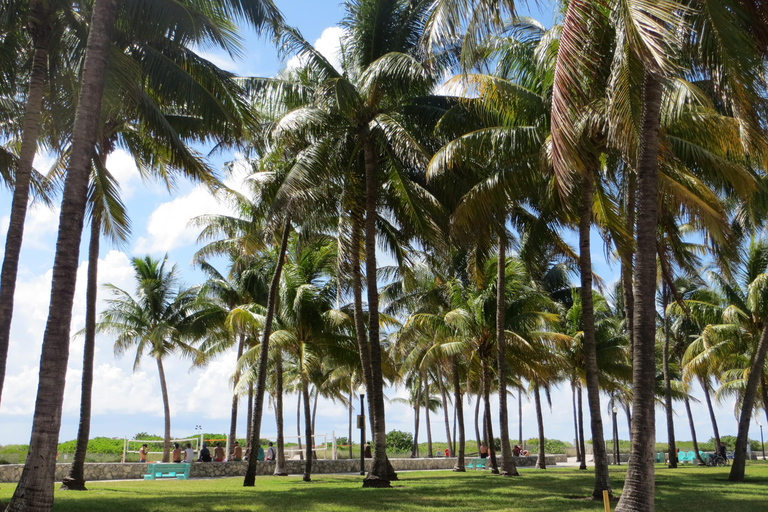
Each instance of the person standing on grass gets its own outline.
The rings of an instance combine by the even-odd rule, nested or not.
[[[174,463],[181,463],[182,461],[182,451],[178,442],[174,443],[174,449],[172,453],[172,459]]]
[[[187,463],[191,463],[194,462],[194,451],[191,446],[191,443],[188,442],[184,451],[185,455],[183,462]]]

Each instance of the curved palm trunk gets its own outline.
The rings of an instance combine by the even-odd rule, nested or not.
[[[53,485],[55,474],[55,456],[61,422],[62,405],[68,359],[72,310],[87,194],[89,175],[96,139],[112,30],[117,10],[115,0],[97,0],[94,4],[73,134],[71,153],[64,188],[55,255],[49,309],[41,354],[38,390],[28,457],[15,491],[7,510],[33,512],[50,510],[53,503]]]
[[[465,467],[464,461],[465,453],[465,446],[466,442],[465,437],[464,419],[463,410],[463,398],[461,392],[460,380],[459,373],[457,356],[452,357],[452,377],[454,389],[454,393],[455,409],[458,421],[458,436],[459,440],[458,449],[457,461],[453,471],[460,472],[465,472]]]
[[[368,307],[368,328],[370,352],[371,381],[368,385],[369,408],[373,413],[373,439],[374,451],[371,469],[364,481],[364,487],[389,487],[393,470],[388,462],[386,454],[386,431],[380,344],[379,335],[379,302],[377,278],[376,249],[376,214],[379,190],[377,177],[378,165],[371,141],[366,138],[363,145],[365,162],[366,190],[365,243]]]
[[[537,419],[539,446],[536,468],[539,469],[546,469],[545,448],[545,442],[543,420],[540,393],[538,385],[534,385],[534,395]]]
[[[268,293],[267,308],[263,330],[258,363],[257,378],[254,401],[254,408],[252,416],[250,444],[251,448],[251,455],[248,461],[248,467],[244,479],[243,486],[254,486],[255,482],[257,458],[255,455],[258,451],[260,440],[260,431],[263,409],[264,398],[266,387],[266,379],[269,351],[269,342],[276,305],[278,289],[291,229],[290,217],[288,216],[285,221],[278,257]]]
[[[437,378],[443,406],[444,417],[446,432],[447,446],[449,450],[449,454],[452,458],[454,455],[454,449],[452,441],[450,425],[450,420],[448,410],[448,402],[442,372],[438,363],[437,370]]]
[[[695,426],[688,397],[685,395],[684,399],[687,415],[691,432],[693,443],[694,451],[699,462],[697,463],[700,465],[706,465],[705,461],[702,458],[699,449],[695,428]]]
[[[428,444],[428,449],[427,458],[433,458],[432,434],[431,431],[430,408],[429,378],[428,371],[425,375],[424,383],[425,399],[425,420]]]
[[[155,357],[158,369],[164,408],[164,430],[163,451],[162,462],[170,462],[170,442],[171,430],[170,405],[168,396],[167,385],[161,357]]]
[[[710,388],[708,380],[704,380],[700,380],[704,393],[713,429],[714,436],[716,441],[716,448],[720,446],[721,441],[720,440],[719,431],[715,414],[713,408],[711,400],[710,392]]]
[[[311,481],[312,462],[313,458],[312,424],[311,409],[310,405],[309,384],[305,376],[302,379],[302,391],[304,399],[305,429],[306,448],[305,463],[305,469],[303,477],[303,481],[307,482]]]
[[[670,468],[677,468],[677,453],[675,439],[673,411],[672,402],[671,383],[669,367],[669,324],[666,312],[669,298],[666,283],[664,283],[662,292],[664,333],[663,358],[663,370],[665,393],[666,423],[668,439],[669,465]],[[698,456],[698,448],[696,452]]]
[[[6,237],[4,256],[0,278],[0,398],[2,394],[6,369],[19,260],[29,199],[30,186],[34,160],[41,123],[44,91],[48,68],[49,47],[51,38],[50,29],[46,30],[42,27],[32,28],[33,47],[33,57],[24,116],[21,148],[17,165],[9,223]],[[29,6],[29,19],[39,19],[38,23],[45,24],[49,15],[46,11],[48,2],[32,0]]]
[[[758,388],[760,383],[768,349],[768,318],[763,320],[764,326],[756,352],[750,368],[750,372],[744,392],[737,436],[734,451],[734,458],[729,477],[730,481],[744,481],[749,425]]]
[[[282,351],[278,350],[275,355],[276,391],[275,389],[276,399],[276,404],[275,409],[277,429],[276,450],[276,460],[275,469],[273,474],[277,476],[287,476],[285,455],[284,436],[284,418],[283,405],[284,392],[283,383],[283,374]]]
[[[235,393],[233,393],[231,409],[231,414],[230,427],[228,439],[228,446],[230,447],[230,451],[234,451],[234,444],[236,440],[237,420],[238,412],[239,396]],[[240,333],[237,354],[237,360],[239,360],[243,353],[245,340],[245,335]],[[240,377],[240,372],[236,370],[235,379],[236,384]]]
[[[81,394],[80,420],[74,457],[68,477],[63,480],[61,489],[74,490],[86,490],[84,475],[84,466],[90,431],[94,356],[95,350],[96,311],[98,285],[97,281],[100,238],[100,220],[95,213],[91,221],[86,298],[86,309],[85,332]]]
[[[602,500],[603,490],[607,490],[611,494],[610,480],[608,470],[608,462],[602,418],[599,392],[599,369],[597,363],[597,351],[595,339],[594,310],[592,292],[593,287],[590,240],[594,183],[594,175],[591,170],[582,180],[582,191],[579,228],[579,244],[580,248],[579,263],[581,278],[581,287],[583,334],[583,344],[588,404],[590,412],[593,448],[593,458],[595,466],[595,483],[592,494],[593,499]]]
[[[490,380],[490,371],[488,366],[487,355],[482,358],[483,382],[484,408],[484,431],[486,435],[486,440],[488,445],[491,464],[491,470],[493,474],[499,474],[499,470],[498,465],[495,448],[492,425],[492,420],[490,404],[490,391],[491,385]]]
[[[574,425],[575,438],[576,458],[577,463],[582,461],[580,443],[580,439],[578,427],[578,414],[576,402],[576,390],[575,385],[572,385],[572,402]]]
[[[578,387],[577,399],[578,405],[579,437],[580,450],[582,455],[579,468],[581,470],[587,470],[586,461],[586,453],[585,440],[584,425],[583,412],[582,389],[580,384]]]
[[[300,460],[304,460],[304,453],[302,452],[301,429],[301,409],[303,385],[302,386],[302,390],[299,390],[297,401],[297,408],[296,412],[297,416],[297,438],[298,442],[299,456]]]
[[[654,508],[655,485],[653,456],[655,447],[655,422],[654,383],[656,370],[655,365],[655,343],[656,239],[658,196],[658,156],[662,83],[652,72],[646,70],[643,78],[642,97],[641,137],[636,168],[638,180],[637,215],[637,244],[634,299],[633,376],[633,411],[631,452],[623,493],[616,510],[620,512],[634,511],[653,512]]]
[[[253,384],[251,383],[249,384],[248,395],[247,420],[247,432],[246,443],[250,448],[251,432],[252,419],[253,409]]]
[[[416,401],[414,405],[414,435],[411,458],[416,458],[420,457],[418,440],[420,423],[420,412],[422,400],[421,401],[422,393],[422,386],[421,388],[422,377],[420,371],[417,386],[417,394]]]
[[[316,422],[315,424],[317,408],[319,397],[319,392],[316,386],[315,388],[315,392],[312,409],[311,429],[314,436],[315,428]],[[317,454],[314,450],[314,459],[317,459]]]
[[[512,459],[512,453],[509,441],[508,407],[507,394],[507,372],[505,326],[505,315],[506,305],[505,294],[506,288],[505,284],[506,270],[506,247],[507,241],[504,233],[499,233],[497,267],[497,297],[496,320],[497,362],[499,403],[501,454],[501,466],[500,471],[502,476],[520,476]]]

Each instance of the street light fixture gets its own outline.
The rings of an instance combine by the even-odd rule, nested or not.
[[[761,442],[762,446],[763,460],[766,460],[765,450],[763,434],[763,426],[762,422],[759,422],[759,425],[761,433]]]
[[[360,436],[361,458],[360,475],[365,475],[365,439],[366,435],[365,418],[365,408],[364,406],[365,390],[364,386],[360,386],[359,390],[360,402],[360,413],[358,416],[358,427],[361,432]]]
[[[195,425],[195,429],[198,434],[199,434],[200,438],[200,445],[199,449],[202,449],[204,442],[204,436],[202,431],[203,429],[202,425]]]

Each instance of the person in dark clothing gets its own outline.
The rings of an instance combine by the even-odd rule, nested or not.
[[[367,458],[372,458],[372,455],[370,443],[366,443],[364,447],[364,457]]]
[[[209,450],[206,444],[203,444],[198,461],[201,462],[211,462],[212,458]]]

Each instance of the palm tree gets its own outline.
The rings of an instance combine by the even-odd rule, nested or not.
[[[135,295],[112,285],[106,285],[112,291],[112,298],[108,300],[108,307],[102,314],[97,329],[101,332],[116,335],[114,347],[116,355],[120,356],[135,346],[134,371],[138,368],[144,355],[154,358],[158,369],[165,415],[163,462],[169,462],[171,427],[170,408],[163,359],[178,351],[185,357],[195,358],[197,351],[189,342],[206,334],[207,330],[201,319],[205,311],[198,298],[199,288],[178,288],[178,272],[175,266],[166,271],[167,256],[162,262],[147,256],[132,260],[136,285]]]

